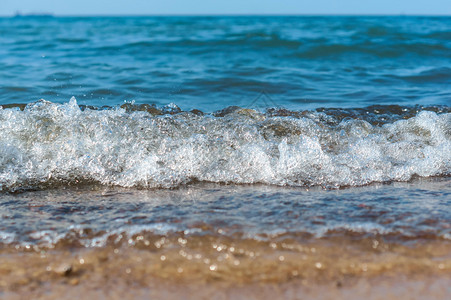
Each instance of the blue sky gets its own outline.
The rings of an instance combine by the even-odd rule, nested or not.
[[[392,14],[451,15],[451,0],[307,0],[203,0],[81,0],[0,0],[0,15],[13,15],[17,11],[24,13],[33,13],[48,12],[60,15],[105,15],[112,14],[116,15],[127,14],[153,15],[158,14]]]

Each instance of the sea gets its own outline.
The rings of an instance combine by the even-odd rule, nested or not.
[[[310,298],[358,299],[364,295],[377,298],[444,299],[451,294],[451,17],[399,16],[282,16],[62,17],[33,15],[0,18],[0,297],[13,298],[17,296],[71,298],[70,290],[95,299],[102,290],[109,297],[209,299],[297,299],[302,291]],[[192,286],[206,285],[193,293]],[[373,283],[362,287],[361,279]]]

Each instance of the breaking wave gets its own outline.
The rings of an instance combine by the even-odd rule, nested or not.
[[[209,114],[196,110],[185,113],[173,104],[160,108],[148,105],[125,104],[120,107],[104,108],[80,106],[73,97],[68,103],[58,104],[43,100],[20,107],[20,105],[0,108],[0,186],[3,191],[18,191],[56,186],[89,183],[127,187],[154,188],[172,188],[192,182],[205,182],[247,184],[257,183],[286,186],[309,186],[318,185],[330,188],[365,185],[375,182],[408,181],[413,177],[446,176],[451,175],[451,115],[449,107],[419,107],[377,106],[350,110],[336,109],[318,109],[314,111],[291,111],[275,108],[262,112],[251,109],[231,107]]]

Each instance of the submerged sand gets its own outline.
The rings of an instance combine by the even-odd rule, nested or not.
[[[0,256],[0,295],[2,299],[40,298],[44,299],[66,299],[77,297],[88,299],[108,298],[169,299],[345,299],[396,299],[447,299],[451,292],[451,243],[444,241],[430,241],[424,244],[403,245],[383,242],[375,239],[360,239],[353,241],[349,238],[323,239],[303,243],[287,240],[279,242],[260,242],[253,240],[220,239],[209,236],[185,239],[180,237],[160,237],[153,240],[143,239],[143,245],[93,248],[69,248],[58,246],[54,249],[3,249]]]

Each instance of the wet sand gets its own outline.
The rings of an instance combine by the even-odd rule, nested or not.
[[[141,240],[143,245],[83,249],[58,246],[54,249],[3,249],[0,256],[0,295],[2,299],[66,299],[77,297],[88,299],[106,298],[111,299],[130,298],[189,299],[360,299],[364,297],[370,299],[447,299],[451,291],[451,243],[444,241],[431,241],[424,244],[400,245],[381,242],[375,239],[360,239],[353,241],[347,238],[315,240],[304,244],[288,240],[280,242],[258,242],[254,240],[237,240],[225,239],[221,241],[216,237],[185,238],[176,236]]]
[[[97,286],[96,284],[70,285],[60,283],[34,289],[22,289],[18,292],[8,292],[2,295],[2,299],[75,299],[79,298],[88,299],[273,299],[344,299],[348,300],[359,299],[448,299],[451,292],[451,278],[426,278],[421,280],[400,278],[383,277],[375,279],[360,279],[346,286],[337,286],[333,284],[314,284],[297,281],[281,284],[224,285],[219,283],[203,284],[176,284],[159,281],[152,281],[145,287],[129,284],[119,281],[115,281],[103,286]]]

